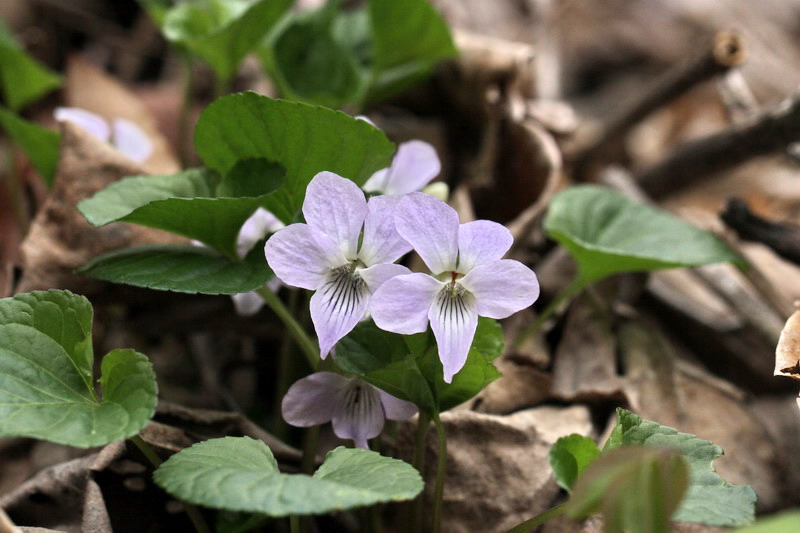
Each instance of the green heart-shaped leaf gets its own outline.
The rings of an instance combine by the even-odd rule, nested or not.
[[[372,37],[373,55],[373,85],[370,89],[369,101],[376,101],[402,92],[428,76],[439,61],[454,57],[458,53],[447,25],[433,6],[427,0],[405,0],[401,2],[393,0],[369,0],[368,6]]]
[[[741,263],[741,259],[711,234],[695,227],[663,211],[623,197],[604,187],[592,185],[583,185],[567,189],[556,196],[549,207],[544,226],[549,236],[564,246],[578,262],[581,279],[587,284],[616,273],[653,270],[665,268],[695,266],[721,262]]]
[[[257,46],[293,2],[290,0],[196,0],[192,2],[183,2],[168,10],[161,12],[154,8],[151,11],[157,20],[161,17],[163,34],[171,41],[182,44],[192,53],[210,65],[220,79],[226,82],[235,74],[242,59]]]
[[[604,520],[604,530],[609,533],[670,533],[670,517],[678,506],[687,488],[689,475],[686,459],[675,450],[655,449],[638,446],[630,446],[605,454],[591,464],[577,482],[567,506],[567,515],[579,520],[597,512],[602,512]]]
[[[548,457],[556,482],[567,491],[571,491],[575,482],[591,463],[600,456],[601,451],[593,439],[577,434],[573,434],[559,439],[551,446]]]
[[[362,72],[352,53],[336,40],[333,34],[333,24],[339,8],[334,1],[315,11],[297,15],[288,22],[270,44],[263,49],[260,55],[265,69],[277,83],[281,93],[286,98],[333,108],[339,108],[348,103],[357,102],[365,85],[367,73]]]
[[[18,144],[25,153],[37,171],[48,185],[52,185],[58,163],[60,143],[60,135],[36,124],[25,120],[6,109],[0,108],[0,124],[14,142]]]
[[[190,293],[230,295],[255,290],[274,278],[274,274],[265,261],[263,254],[263,246],[256,245],[243,261],[234,261],[209,249],[197,246],[154,245],[129,248],[115,251],[99,256],[80,268],[78,272],[95,279],[153,289]]]
[[[308,184],[315,175],[322,171],[334,172],[361,185],[376,171],[389,166],[395,148],[383,133],[366,122],[332,110],[300,103],[273,99],[250,92],[226,96],[217,100],[205,109],[198,122],[195,134],[195,146],[198,153],[208,167],[225,176],[240,160],[262,158],[281,164],[286,170],[286,184],[261,203],[286,224],[292,223],[301,208]]]
[[[242,225],[267,196],[284,183],[284,169],[278,165],[266,163],[257,166],[261,172],[255,184],[250,173],[223,180],[224,188],[215,173],[204,169],[193,169],[166,176],[132,176],[115,183],[78,204],[78,208],[91,224],[100,226],[117,221],[133,223],[164,230],[198,240],[233,258],[236,258],[236,239]],[[217,197],[218,188],[224,192],[246,192],[255,196],[239,197]],[[232,182],[247,181],[247,191],[240,191]]]
[[[135,435],[151,418],[157,402],[157,388],[152,366],[145,356],[132,350],[114,350],[104,357],[101,364],[100,390],[101,398],[96,396],[92,380],[91,334],[91,306],[84,298],[67,292],[54,290],[20,295],[0,301],[0,437],[26,436],[78,447],[95,447]]]
[[[717,474],[712,464],[714,460],[723,454],[722,448],[710,442],[642,418],[624,409],[617,409],[617,423],[603,449],[604,453],[624,446],[641,445],[648,447],[669,448],[676,449],[687,459],[690,473],[690,484],[684,499],[673,517],[675,521],[696,522],[719,526],[735,526],[750,523],[754,518],[756,495],[751,486],[735,486],[729,484]]]
[[[277,463],[268,447],[263,442],[244,437],[228,437],[201,442],[172,456],[154,474],[154,479],[165,491],[182,500],[213,508],[260,513],[272,516],[319,514],[379,503],[411,499],[421,492],[423,483],[419,473],[411,466],[399,460],[388,458],[367,450],[338,448],[328,453],[324,463],[313,476],[279,473]]]
[[[6,105],[14,111],[18,111],[27,105],[60,86],[61,78],[55,73],[41,65],[27,54],[19,45],[4,23],[0,20],[0,81]]]
[[[463,403],[473,397],[490,383],[501,376],[492,363],[503,352],[503,337],[502,328],[495,320],[480,317],[474,339],[464,366],[454,377],[450,384],[444,382],[443,370],[435,340],[430,331],[410,336],[399,335],[381,330],[371,321],[362,322],[349,334],[338,343],[336,362],[345,371],[357,374],[367,381],[393,395],[413,403],[429,415],[447,410]]]

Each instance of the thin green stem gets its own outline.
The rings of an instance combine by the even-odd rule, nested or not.
[[[189,148],[188,143],[190,132],[190,121],[194,92],[194,67],[191,55],[187,53],[184,60],[183,89],[183,100],[180,112],[179,121],[178,143],[179,151],[179,156],[182,168],[189,166]]]
[[[437,464],[434,494],[433,527],[433,533],[441,533],[442,511],[442,504],[447,458],[447,446],[445,430],[438,413],[434,413],[433,420],[436,429],[438,445],[437,454]]]
[[[318,348],[292,314],[286,307],[278,296],[266,286],[263,286],[256,290],[265,302],[278,316],[284,323],[290,334],[295,340],[306,357],[312,369],[315,371],[320,361]]]
[[[566,504],[562,504],[551,508],[527,520],[508,530],[506,533],[527,533],[531,531],[535,528],[554,518],[563,514],[566,512]]]
[[[300,517],[296,515],[292,515],[289,517],[290,525],[290,533],[300,533],[301,531],[300,521]]]
[[[311,475],[314,471],[316,463],[316,454],[318,445],[320,425],[308,427],[305,431],[303,445],[303,452],[301,464],[301,471],[306,474]]]
[[[412,466],[417,469],[420,474],[424,479],[425,459],[425,447],[427,434],[431,419],[427,414],[420,412],[418,418],[414,452],[412,462]],[[424,497],[421,495],[412,502],[411,527],[407,530],[411,531],[422,532],[422,515],[424,504]]]
[[[538,331],[554,313],[558,311],[564,303],[569,301],[584,289],[588,284],[580,276],[574,279],[554,298],[550,302],[545,308],[517,337],[514,342],[514,347],[519,347],[523,345],[525,341]]]
[[[156,469],[160,467],[163,461],[160,458],[150,446],[137,434],[130,438],[129,440],[136,445],[138,449],[142,452],[145,457]]]
[[[282,421],[282,399],[287,392],[296,373],[296,357],[293,349],[294,345],[294,339],[286,332],[283,336],[279,352],[279,357],[277,373],[277,383],[275,388],[274,409],[274,417],[273,432],[279,439],[286,440],[288,425]],[[289,295],[288,304],[288,308],[291,315],[295,315],[297,310],[298,298],[300,293],[297,291],[292,291]]]
[[[229,82],[228,80],[224,80],[215,74],[214,79],[214,83],[212,97],[212,102],[228,93]]]
[[[202,515],[196,507],[186,502],[182,502],[184,509],[194,526],[197,533],[212,533],[210,529]],[[128,439],[137,446],[137,447],[151,464],[157,469],[162,463],[162,461],[152,448],[137,434]]]

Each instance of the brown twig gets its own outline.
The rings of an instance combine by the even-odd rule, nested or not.
[[[740,237],[746,240],[761,242],[786,259],[800,266],[800,228],[768,221],[752,213],[745,202],[738,198],[730,198],[720,217],[726,224],[737,232]]]
[[[727,74],[720,78],[718,87],[720,96],[725,107],[730,122],[736,124],[745,122],[760,114],[761,107],[740,69],[732,69]],[[786,148],[786,154],[796,163],[800,163],[800,143],[791,143]]]
[[[771,153],[785,148],[788,144],[800,140],[800,93],[743,125],[735,125],[721,132],[685,144],[679,147],[667,158],[639,175],[638,180],[643,189],[656,198],[661,198],[692,183],[705,179],[717,172],[731,168],[754,157]]]
[[[714,35],[710,46],[706,47],[700,54],[668,71],[650,90],[646,91],[607,123],[593,139],[587,147],[579,151],[575,158],[573,177],[580,182],[587,179],[592,163],[605,157],[611,146],[623,137],[630,129],[652,113],[684,94],[697,85],[742,63],[745,57],[745,47],[743,38],[737,33],[730,31],[721,31]]]

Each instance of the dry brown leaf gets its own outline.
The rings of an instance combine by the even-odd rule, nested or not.
[[[5,512],[0,508],[0,533],[21,533],[21,530],[13,524]]]
[[[540,404],[550,397],[552,384],[552,375],[541,370],[522,357],[503,357],[495,362],[495,366],[503,375],[480,392],[472,403],[474,411],[493,414],[507,414]]]
[[[800,380],[800,311],[795,311],[788,319],[781,333],[776,349],[776,355],[774,375],[789,377],[796,380]]]
[[[144,244],[185,242],[185,239],[165,232],[123,223],[113,223],[100,228],[92,227],[76,209],[76,204],[125,176],[145,174],[144,170],[108,145],[73,124],[63,123],[62,128],[62,142],[59,166],[51,194],[37,215],[23,244],[24,272],[17,291],[22,292],[52,288],[69,289],[86,295],[98,290],[103,284],[73,273],[73,271],[98,255],[119,248]]]
[[[573,433],[588,435],[592,433],[589,411],[583,406],[574,406],[565,408],[548,406],[521,411],[509,416],[499,416],[476,413],[471,411],[449,411],[441,416],[447,434],[448,454],[446,477],[446,489],[443,502],[443,523],[448,533],[501,532],[550,507],[560,491],[553,479],[547,457],[551,445],[562,436]],[[436,438],[432,426],[428,435],[425,473],[426,489],[424,496],[427,508],[431,508],[435,472]],[[414,444],[415,422],[405,422],[398,429],[398,450],[401,457],[410,461]],[[401,516],[390,520],[392,532],[404,532]]]
[[[622,380],[617,374],[616,341],[608,316],[599,311],[588,297],[584,296],[574,301],[570,308],[565,327],[568,333],[559,345],[555,357],[553,375],[553,396],[564,401],[604,401],[625,399]]]
[[[751,484],[759,496],[758,511],[775,510],[786,503],[787,494],[784,488],[783,470],[787,465],[780,465],[778,449],[761,422],[750,410],[745,402],[745,395],[732,385],[715,377],[697,366],[675,358],[674,349],[653,326],[627,320],[619,328],[619,350],[625,372],[624,390],[631,403],[632,410],[642,417],[713,442],[723,448],[726,454],[714,463],[720,475],[730,483],[740,485]]]
[[[65,85],[65,98],[67,105],[82,108],[100,115],[107,119],[124,118],[133,122],[140,126],[153,144],[153,153],[142,165],[149,173],[162,174],[170,174],[180,170],[179,164],[166,139],[160,131],[156,121],[140,98],[111,76],[79,56],[73,56],[68,60]]]
[[[87,499],[87,486],[91,477],[91,472],[102,471],[125,454],[125,443],[121,441],[106,446],[98,453],[57,465],[41,472],[20,486],[13,492],[0,498],[0,507],[6,510],[16,523],[50,528],[64,531],[68,533],[90,531],[100,533],[110,532],[110,529],[97,529],[94,523],[89,523],[86,518],[97,519],[100,512],[96,509],[86,507],[86,502],[97,502],[97,493],[93,499]],[[87,510],[92,512],[86,516]]]
[[[277,459],[292,462],[298,462],[301,456],[300,452],[269,433],[247,418],[239,413],[189,408],[161,401],[158,405],[154,419],[180,429],[193,440],[201,440],[228,435],[241,435],[264,441],[270,448]],[[153,444],[161,446],[175,438],[175,432],[165,433],[162,428],[148,426],[143,434],[144,438],[154,437]],[[164,449],[171,449],[167,444]],[[162,441],[154,440],[161,437]]]

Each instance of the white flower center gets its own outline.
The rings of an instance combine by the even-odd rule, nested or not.
[[[357,261],[353,262],[331,269],[326,281],[321,290],[326,297],[328,307],[343,310],[349,312],[356,308],[360,304],[365,292],[366,283],[357,271]]]
[[[472,295],[461,284],[456,282],[455,274],[452,281],[444,285],[437,295],[437,303],[440,311],[440,316],[449,320],[455,319],[458,323],[466,321],[467,311],[466,299]]]

